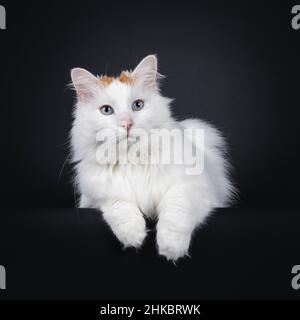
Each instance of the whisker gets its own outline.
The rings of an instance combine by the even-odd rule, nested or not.
[[[63,163],[61,170],[60,170],[57,183],[61,182],[60,181],[61,176],[67,162],[68,161],[71,154],[71,153],[70,151]]]

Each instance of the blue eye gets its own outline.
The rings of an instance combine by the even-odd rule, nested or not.
[[[134,101],[132,105],[132,109],[133,111],[137,111],[141,110],[144,106],[144,101],[140,99],[139,99],[135,101]]]
[[[104,115],[110,115],[114,113],[114,111],[112,107],[108,105],[102,105],[104,106],[100,107],[100,112]]]

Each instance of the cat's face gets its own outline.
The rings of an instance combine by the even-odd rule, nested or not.
[[[157,80],[158,76],[157,69],[157,59],[153,54],[143,59],[133,72],[124,71],[116,78],[106,76],[96,77],[84,69],[78,68],[73,69],[71,74],[73,83],[77,93],[78,101],[75,116],[75,121],[79,121],[81,126],[96,133],[103,129],[108,129],[112,130],[117,138],[130,138],[134,133],[135,129],[142,129],[148,131],[152,128],[161,128],[166,122],[170,121],[169,99],[163,97],[159,94]]]

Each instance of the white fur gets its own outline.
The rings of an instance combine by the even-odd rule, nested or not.
[[[175,260],[187,254],[193,230],[217,207],[225,206],[231,198],[233,188],[227,176],[227,163],[224,156],[224,141],[218,130],[201,120],[191,120],[177,121],[171,116],[169,104],[171,100],[162,96],[158,89],[157,81],[156,56],[147,56],[131,74],[136,80],[133,85],[122,83],[115,79],[110,85],[101,87],[98,79],[86,71],[78,68],[72,70],[72,80],[78,95],[78,101],[74,113],[74,120],[71,137],[73,160],[76,164],[76,183],[81,196],[80,207],[92,207],[101,210],[105,219],[118,239],[126,246],[140,247],[146,236],[146,230],[144,217],[157,217],[157,241],[159,253],[168,259]],[[119,120],[128,117],[132,119],[136,128],[142,128],[148,131],[152,128],[178,128],[182,130],[186,128],[200,128],[205,130],[205,170],[201,175],[189,176],[185,174],[185,166],[165,165],[139,165],[134,162],[124,165],[99,165],[96,160],[96,153],[98,145],[95,138],[98,131],[107,128],[115,130],[116,137],[123,138],[127,133],[119,130]],[[111,105],[115,111],[114,115],[107,116],[99,113],[99,107],[106,104]],[[131,103],[137,99],[144,99],[145,107],[137,112],[131,110]]]

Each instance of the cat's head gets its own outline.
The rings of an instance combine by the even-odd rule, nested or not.
[[[161,96],[159,92],[158,81],[160,76],[157,70],[157,59],[155,55],[149,55],[143,59],[133,71],[122,71],[118,77],[111,77],[106,75],[96,76],[84,69],[78,68],[72,69],[71,74],[73,85],[76,91],[78,100],[75,112],[75,124],[79,125],[86,130],[95,133],[103,129],[108,129],[113,130],[117,138],[124,138],[129,137],[133,134],[135,128],[148,131],[152,128],[162,128],[171,118],[169,105],[170,99]]]

